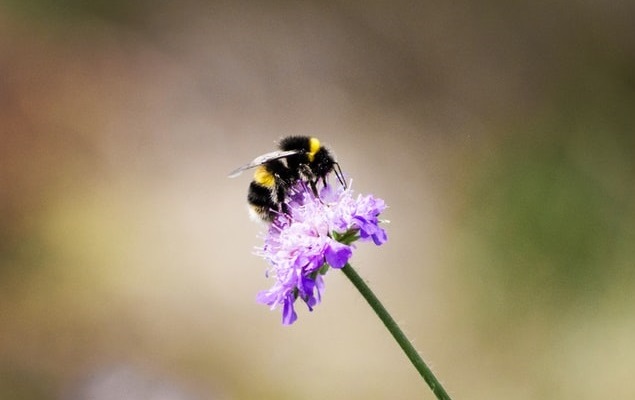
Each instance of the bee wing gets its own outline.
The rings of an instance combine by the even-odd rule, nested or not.
[[[276,151],[264,154],[256,158],[250,163],[240,167],[230,173],[229,176],[231,178],[235,177],[241,174],[245,170],[259,166],[264,164],[270,161],[274,160],[288,157],[292,155],[297,154],[303,152],[300,150],[290,150],[288,151]]]

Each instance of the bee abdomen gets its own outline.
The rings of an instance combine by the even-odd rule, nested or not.
[[[255,213],[262,219],[266,221],[272,220],[275,212],[278,211],[278,206],[276,202],[272,197],[275,193],[270,189],[261,185],[254,181],[252,181],[249,187],[248,196],[247,196],[249,205],[250,205]]]

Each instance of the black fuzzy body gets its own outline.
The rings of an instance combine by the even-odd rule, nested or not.
[[[290,136],[281,140],[279,144],[279,150],[284,152],[297,151],[296,153],[279,158],[268,160],[257,166],[259,168],[254,175],[254,179],[250,184],[247,197],[248,202],[255,214],[263,221],[270,222],[280,213],[286,212],[285,199],[290,188],[300,180],[305,181],[317,196],[317,183],[321,180],[326,186],[326,178],[334,169],[337,164],[329,150],[319,144],[317,139],[306,136]]]

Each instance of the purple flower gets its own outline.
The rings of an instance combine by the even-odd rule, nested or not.
[[[353,247],[352,243],[358,240],[365,241],[372,240],[377,246],[382,244],[388,239],[385,230],[379,226],[378,216],[386,207],[384,201],[370,195],[353,197],[352,190],[337,186],[325,185],[317,198],[305,182],[299,182],[290,192],[286,202],[287,212],[279,214],[271,224],[265,236],[263,247],[257,249],[256,253],[266,259],[270,265],[266,275],[275,279],[273,287],[258,294],[257,301],[269,305],[272,310],[282,304],[282,323],[289,326],[298,318],[293,305],[298,298],[304,301],[310,311],[320,302],[324,287],[324,275],[330,267],[340,269],[347,264],[352,255]]]

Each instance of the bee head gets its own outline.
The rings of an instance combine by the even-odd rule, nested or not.
[[[309,165],[312,171],[316,175],[314,176],[322,178],[332,172],[334,167],[335,161],[326,148],[321,147],[314,155],[312,160]]]

